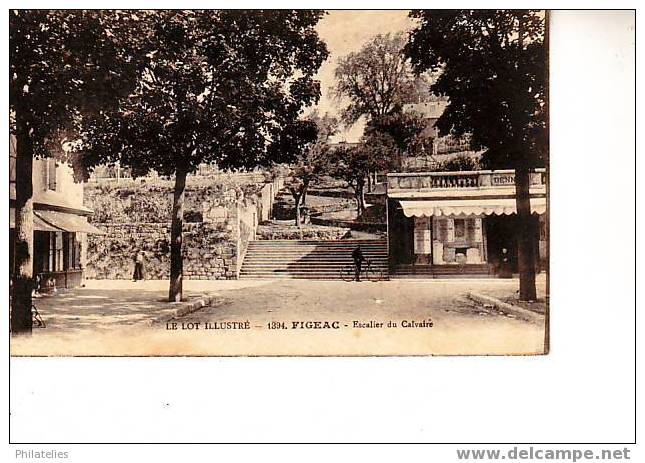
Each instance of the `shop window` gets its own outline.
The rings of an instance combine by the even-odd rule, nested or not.
[[[439,241],[444,243],[448,242],[452,242],[455,240],[454,227],[454,219],[445,219],[434,219],[435,228],[434,235]]]
[[[415,217],[414,242],[414,254],[431,254],[432,241],[431,240],[431,220],[427,218]]]
[[[80,242],[77,238],[76,233],[66,233],[65,239],[67,244],[67,269],[80,269]]]
[[[60,271],[64,270],[63,261],[64,263],[63,241],[62,232],[57,232],[56,235],[56,271]]]
[[[34,272],[37,273],[49,271],[49,256],[50,236],[50,232],[36,231],[34,233]]]
[[[455,240],[459,240],[461,241],[465,240],[466,234],[466,220],[464,219],[455,219],[454,222],[454,232]]]
[[[55,253],[55,233],[49,233],[48,240],[48,247],[47,245],[48,255],[46,269],[48,271],[54,271]]]
[[[49,245],[48,260],[47,270],[52,271],[63,271],[63,236],[62,232],[51,232],[50,235]]]

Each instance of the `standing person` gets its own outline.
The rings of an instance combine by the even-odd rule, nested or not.
[[[144,256],[143,252],[139,251],[135,254],[134,260],[135,264],[134,270],[133,281],[143,280],[145,279],[144,266]]]
[[[509,258],[509,256],[507,248],[502,248],[499,263],[499,278],[512,278],[511,264]]]
[[[355,276],[355,280],[360,283],[360,275],[362,263],[364,259],[363,253],[360,245],[358,245],[352,253],[353,261],[354,259]]]

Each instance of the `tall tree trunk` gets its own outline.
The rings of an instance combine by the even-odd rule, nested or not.
[[[299,196],[295,203],[295,213],[296,211],[295,218],[295,224],[299,229],[301,226],[301,211],[300,200],[300,196]]]
[[[365,211],[364,195],[365,183],[364,179],[362,182],[358,182],[355,190],[355,194],[357,203],[357,218],[360,218]]]
[[[292,189],[291,192],[294,200],[295,218],[295,225],[300,228],[301,220],[300,214],[301,208],[302,192]]]
[[[372,190],[372,180],[371,173],[368,169],[367,180],[367,188],[368,192],[371,192]]]
[[[183,215],[185,191],[187,172],[183,169],[178,169],[176,173],[171,224],[171,254],[170,258],[171,262],[170,275],[169,302],[181,302],[183,294],[183,259],[182,255]]]
[[[358,181],[356,185],[357,186],[353,186],[354,192],[355,201],[356,201],[357,218],[360,216],[361,212],[361,193],[359,188]]]
[[[518,227],[517,232],[518,254],[518,267],[520,278],[520,300],[525,301],[532,301],[536,300],[536,288],[535,279],[536,275],[535,266],[535,231],[530,206],[530,178],[529,169],[524,165],[516,168],[515,173],[516,199],[517,219]]]
[[[33,284],[33,234],[33,152],[29,132],[30,128],[27,122],[17,113],[16,156],[16,166],[15,171],[16,183],[15,224],[14,258],[15,272],[13,276],[13,303],[11,319],[11,330],[13,334],[30,334],[32,330],[32,318],[31,309]]]

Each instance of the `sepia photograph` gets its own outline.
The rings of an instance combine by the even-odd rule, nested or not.
[[[307,2],[285,10],[282,4],[208,3],[137,2],[130,5],[27,1],[5,11],[8,76],[8,204],[5,355],[8,374],[9,456],[15,460],[132,461],[346,461],[636,460],[636,343],[638,326],[636,264],[645,251],[636,245],[638,214],[636,199],[642,166],[636,166],[636,10],[515,9],[457,9],[449,2],[366,5]],[[317,444],[317,449],[286,446],[216,444]]]
[[[17,10],[10,13],[10,268],[11,354],[20,356],[311,355],[507,355],[548,353],[549,261],[548,13],[541,10],[332,10]]]

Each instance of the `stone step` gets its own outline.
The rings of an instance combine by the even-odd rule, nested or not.
[[[351,253],[355,248],[342,248],[320,247],[308,247],[304,246],[296,247],[280,247],[276,246],[270,247],[254,247],[250,246],[246,249],[258,252],[308,252],[329,253],[333,252],[338,253],[338,252]],[[369,253],[373,252],[380,253],[387,253],[387,248],[383,247],[375,247],[373,248],[362,248],[362,253]]]
[[[339,257],[325,257],[297,256],[293,257],[287,256],[257,256],[253,255],[249,256],[248,257],[248,262],[256,262],[260,261],[265,262],[305,262],[309,263],[324,262],[353,262],[353,258]],[[364,259],[373,262],[384,262],[388,259],[384,257],[374,257],[368,256]],[[245,258],[245,262],[247,262],[247,258]]]
[[[241,275],[239,279],[248,280],[299,280],[334,280],[343,281],[340,276],[326,275],[306,275],[302,276],[286,275],[275,275],[253,276]],[[388,277],[383,277],[382,281],[388,280]],[[369,280],[365,280],[363,276],[362,281],[366,281],[369,282]]]
[[[316,262],[282,261],[250,261],[245,263],[247,267],[277,267],[296,266],[306,268],[323,267],[345,267],[348,265],[353,265],[354,261],[328,262]],[[387,262],[371,262],[372,267],[387,267]],[[364,262],[363,267],[368,266]]]
[[[258,271],[277,271],[312,272],[323,271],[321,272],[338,271],[347,268],[353,268],[353,265],[341,265],[319,266],[301,266],[287,265],[281,266],[277,265],[273,266],[266,265],[264,266],[248,266],[241,269],[241,272]],[[371,266],[370,268],[377,270],[384,270],[388,267],[380,265],[382,266]],[[361,268],[365,270],[366,266]]]
[[[257,269],[247,270],[240,271],[240,276],[263,275],[289,275],[293,276],[322,275],[339,277],[342,269],[308,270],[302,270],[270,269],[272,270],[264,269],[263,270]],[[376,272],[385,275],[387,274],[386,269],[376,269]]]
[[[349,264],[354,262],[354,260],[340,257],[338,258],[316,259],[306,258],[296,259],[292,259],[284,257],[280,258],[281,257],[268,258],[256,256],[250,256],[244,259],[244,263],[253,264],[260,264],[283,263],[281,264],[290,263],[296,263],[308,265],[325,264]],[[387,264],[387,259],[377,259],[369,258],[363,261],[363,264],[367,265],[367,260],[373,264]]]
[[[340,254],[351,255],[354,249],[330,249],[312,248],[308,249],[303,247],[297,248],[256,248],[250,247],[246,249],[248,250],[259,253],[272,253],[272,254],[284,252],[303,254]],[[379,249],[362,249],[363,254],[387,254],[387,250],[383,248]]]
[[[246,253],[250,262],[256,259],[267,261],[305,261],[309,262],[336,261],[353,261],[352,256],[322,256],[300,255],[291,256],[282,254],[274,256],[268,255],[259,255],[251,254]],[[387,261],[387,256],[364,256],[364,259],[372,261]]]
[[[313,246],[317,245],[322,246],[343,246],[354,247],[359,245],[362,246],[383,245],[387,244],[387,240],[356,240],[352,241],[334,240],[259,240],[250,240],[249,244],[264,246],[281,245],[288,245]]]
[[[285,279],[315,279],[338,280],[342,270],[353,265],[352,251],[360,244],[365,258],[370,260],[373,268],[384,275],[387,275],[388,262],[387,257],[387,244],[385,240],[338,240],[334,241],[304,240],[268,240],[266,241],[250,241],[240,273],[240,279],[264,279],[268,278]]]
[[[280,246],[276,245],[268,246],[248,246],[248,249],[261,250],[309,250],[332,251],[352,251],[357,248],[354,246],[310,246],[306,245],[298,246]],[[380,251],[386,251],[388,247],[384,246],[361,246],[361,248],[364,252],[373,250]]]

